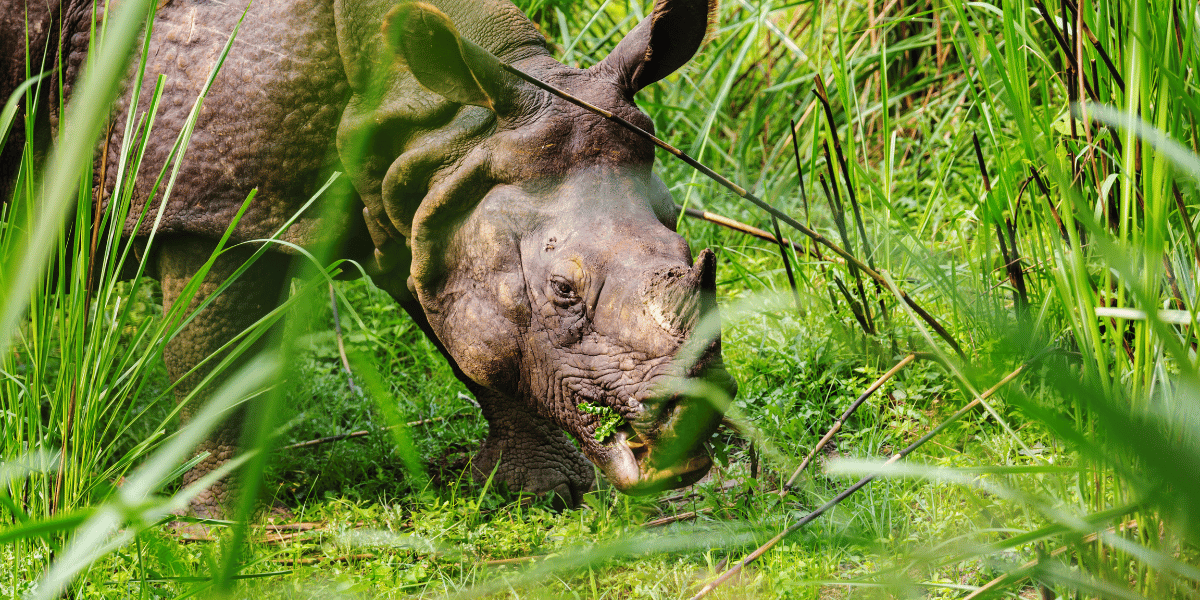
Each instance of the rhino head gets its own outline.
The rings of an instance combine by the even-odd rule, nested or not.
[[[503,425],[507,414],[541,421],[570,433],[584,453],[616,488],[632,494],[688,485],[702,477],[712,464],[703,444],[717,426],[721,415],[706,396],[681,390],[691,379],[714,383],[731,396],[737,388],[722,366],[719,338],[691,340],[700,322],[715,312],[715,256],[709,249],[693,257],[687,243],[673,230],[677,213],[664,183],[651,171],[655,153],[650,143],[623,128],[534,87],[502,69],[497,57],[460,35],[449,18],[433,5],[407,2],[389,13],[383,36],[421,85],[446,99],[474,110],[455,118],[477,124],[469,146],[429,179],[427,190],[405,231],[413,255],[408,285],[432,331],[482,405],[493,430],[488,442],[502,445],[508,454],[498,459],[519,465],[504,476],[510,484],[536,492],[553,490],[575,502],[591,483],[591,475],[558,480],[546,462],[571,471],[570,449],[536,427]],[[634,105],[633,94],[685,64],[703,40],[712,6],[708,0],[658,1],[653,12],[601,62],[586,71],[561,65],[545,52],[513,53],[508,57],[516,67],[651,131],[654,124]],[[603,418],[579,406],[605,407],[625,422],[609,435],[596,435]],[[686,343],[702,346],[684,363],[677,359]],[[496,438],[525,435],[524,443]]]

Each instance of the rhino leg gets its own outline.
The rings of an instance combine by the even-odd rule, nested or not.
[[[495,472],[493,484],[502,485],[510,491],[540,494],[553,493],[564,506],[574,507],[580,505],[584,493],[593,488],[594,470],[591,462],[577,449],[560,427],[531,408],[477,384],[463,373],[453,358],[432,330],[422,308],[407,288],[381,277],[376,283],[392,295],[445,357],[457,378],[464,383],[477,400],[489,425],[489,435],[472,461],[473,478],[481,484]],[[410,257],[402,256],[396,259],[402,266],[400,272],[407,272]]]
[[[493,484],[505,484],[510,491],[520,491],[538,494],[552,493],[568,506],[578,506],[582,501],[583,494],[592,488],[594,480],[592,465],[566,436],[560,427],[548,419],[537,414],[535,410],[491,391],[471,386],[489,424],[489,435],[471,463],[475,480],[482,483],[494,472]]]
[[[209,369],[203,368],[189,375],[188,371],[277,306],[287,279],[288,258],[269,253],[262,257],[196,317],[173,339],[164,346],[164,360],[171,380],[179,382],[176,391],[177,400],[182,401],[204,378]],[[166,312],[177,301],[191,277],[197,273],[211,255],[215,245],[214,241],[196,237],[184,237],[164,241],[159,251],[159,274]],[[184,484],[188,486],[233,457],[241,434],[239,424],[244,420],[246,409],[244,405],[213,431],[196,452],[208,451],[210,455],[184,475]],[[225,252],[213,265],[189,307],[193,310],[250,257],[253,251],[248,249],[232,249]],[[199,495],[191,502],[191,511],[197,516],[207,518],[223,518],[233,495],[234,483],[226,478]],[[203,404],[211,392],[221,385],[217,380],[180,411],[185,424],[194,410]],[[207,364],[214,365],[220,360],[215,359]]]

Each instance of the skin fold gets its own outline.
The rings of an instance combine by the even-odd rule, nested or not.
[[[588,70],[555,62],[547,41],[513,5],[499,0],[431,1],[255,0],[203,107],[174,191],[168,201],[151,254],[168,309],[205,260],[252,189],[258,195],[233,232],[233,243],[269,237],[335,172],[345,174],[281,237],[304,248],[333,243],[336,256],[359,261],[433,339],[482,407],[490,431],[472,465],[477,478],[493,477],[510,490],[555,494],[572,506],[593,486],[593,463],[618,490],[640,493],[691,484],[711,465],[704,444],[721,419],[712,394],[695,392],[700,381],[727,401],[737,388],[722,366],[719,336],[694,336],[703,321],[715,316],[715,256],[708,249],[695,255],[673,230],[676,214],[667,188],[653,172],[654,150],[644,139],[501,71],[501,60],[652,131],[654,126],[633,102],[634,93],[684,66],[703,41],[716,0],[662,0],[610,55]],[[153,184],[209,73],[246,5],[173,0],[162,5],[155,19],[142,95],[148,99],[159,73],[166,81],[159,114],[134,191],[133,214],[163,201]],[[206,356],[274,307],[287,287],[286,253],[269,253],[164,347],[170,377],[179,380]],[[62,0],[33,16],[48,33],[29,49],[54,55],[72,82],[86,57],[92,3]],[[233,456],[241,417],[235,415],[200,447],[212,455],[184,477],[192,482]],[[97,156],[95,191],[106,200],[116,185],[122,129],[116,126]],[[199,304],[251,252],[244,246],[217,259],[193,304]],[[200,516],[221,516],[233,488],[226,480],[192,504]],[[613,434],[595,439],[601,416],[578,409],[581,402],[606,408],[625,422]],[[9,94],[22,80],[13,62],[0,71],[0,92]],[[114,123],[124,123],[133,106],[127,93],[114,109]],[[0,14],[23,11],[28,0],[0,0]],[[125,234],[146,237],[153,225],[129,220]],[[50,100],[43,110],[52,129],[57,123],[58,107]],[[187,375],[178,389],[182,398],[202,377]],[[11,45],[14,23],[8,19],[0,43]],[[676,360],[691,345],[688,361]]]

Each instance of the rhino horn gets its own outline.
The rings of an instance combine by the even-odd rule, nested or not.
[[[641,293],[647,312],[659,326],[676,337],[684,337],[695,328],[698,321],[715,303],[715,254],[709,249],[705,249],[699,255],[690,269],[675,267],[658,271],[652,274],[642,287]]]

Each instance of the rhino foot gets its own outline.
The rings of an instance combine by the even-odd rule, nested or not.
[[[492,485],[509,491],[556,496],[555,507],[576,507],[582,503],[584,493],[591,490],[594,482],[593,466],[566,436],[558,426],[528,408],[505,399],[502,408],[488,402],[484,395],[479,395],[479,400],[489,421],[489,435],[472,462],[473,476],[476,482],[483,483],[492,477]]]

